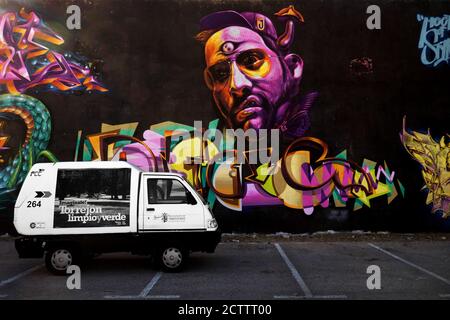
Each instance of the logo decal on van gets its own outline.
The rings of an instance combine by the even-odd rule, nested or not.
[[[184,222],[186,218],[186,216],[184,215],[169,215],[166,213],[162,213],[162,214],[158,216],[156,215],[154,216],[154,220],[161,219],[162,222],[165,223],[169,221],[170,222]]]
[[[33,229],[45,229],[45,222],[34,222],[30,223],[30,228]]]
[[[41,174],[44,170],[45,172],[45,169],[40,169],[37,171],[32,171],[30,172],[30,176],[41,176]]]
[[[167,213],[163,213],[159,216],[155,215],[154,218],[155,220],[160,219],[161,219],[162,222],[165,223],[168,221],[168,215]]]

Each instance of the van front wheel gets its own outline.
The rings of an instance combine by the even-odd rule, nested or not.
[[[45,258],[45,263],[48,271],[56,275],[65,275],[67,269],[70,265],[74,264],[75,258],[74,250],[70,248],[60,247],[50,248],[46,253]]]
[[[160,262],[162,267],[165,271],[172,272],[177,272],[181,271],[184,267],[188,256],[187,251],[179,247],[175,246],[170,246],[163,249],[160,254]]]

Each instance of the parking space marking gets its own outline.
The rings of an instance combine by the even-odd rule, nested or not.
[[[41,265],[38,265],[31,268],[10,278],[2,281],[0,283],[0,287],[2,287],[15,281],[43,267],[42,263]]]
[[[450,298],[450,294],[440,294],[438,295],[442,298]]]
[[[313,297],[312,293],[302,278],[299,273],[285,253],[281,246],[277,243],[274,244],[280,255],[281,256],[288,267],[290,269],[291,273],[296,281],[297,282],[307,298],[309,298]]]
[[[404,263],[431,276],[439,280],[440,280],[448,285],[450,285],[450,281],[447,279],[435,273],[417,265],[398,256],[386,250],[371,243],[368,243],[368,245],[375,249],[376,249],[394,258],[399,261]]]
[[[8,297],[8,295],[0,295],[0,299]]]
[[[108,295],[103,297],[106,299],[176,299],[180,297],[177,295],[173,295],[147,296],[162,276],[162,272],[157,272],[150,281],[141,292],[139,295]]]
[[[140,297],[144,297],[148,295],[149,293],[159,280],[161,278],[162,274],[162,272],[158,272],[151,280],[147,285],[142,291],[139,295]]]
[[[274,296],[275,299],[347,299],[347,296],[345,295],[331,295],[313,296],[309,297],[305,296],[285,296],[281,295],[279,296]]]

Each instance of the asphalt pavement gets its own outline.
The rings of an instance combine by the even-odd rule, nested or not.
[[[300,300],[308,299],[325,300],[382,299],[450,299],[450,241],[421,240],[365,241],[283,241],[283,239],[236,241],[220,243],[214,254],[193,253],[186,269],[180,273],[165,273],[155,267],[149,258],[125,253],[103,254],[86,265],[81,266],[80,289],[68,289],[68,276],[56,276],[49,273],[43,263],[43,259],[18,259],[12,239],[2,238],[0,242],[0,299],[42,299],[46,300],[77,299],[133,300],[138,299],[175,300]],[[376,275],[373,268],[380,271]],[[379,279],[379,288],[375,285]]]

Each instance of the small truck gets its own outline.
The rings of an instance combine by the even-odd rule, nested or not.
[[[69,266],[79,264],[86,259],[102,253],[119,252],[130,252],[134,254],[151,255],[158,264],[166,271],[180,271],[185,265],[189,253],[197,251],[213,253],[221,238],[218,225],[207,203],[181,175],[169,172],[144,172],[124,161],[94,161],[90,162],[74,162],[40,163],[34,165],[26,177],[15,204],[14,213],[14,225],[20,236],[14,243],[20,258],[38,258],[44,256],[47,269],[54,274],[63,275]]]

